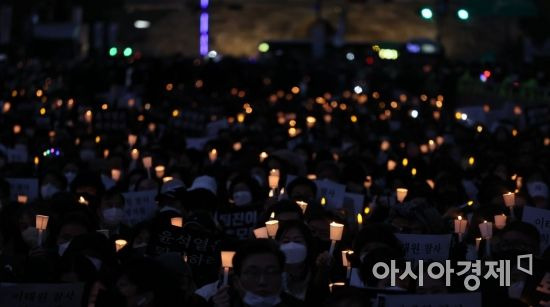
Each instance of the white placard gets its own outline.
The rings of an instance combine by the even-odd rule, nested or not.
[[[39,186],[37,178],[6,178],[6,180],[10,185],[10,200],[16,201],[19,195],[25,195],[28,197],[28,201],[33,201],[39,197]]]
[[[338,209],[342,208],[344,200],[345,190],[345,185],[326,179],[321,180],[317,180],[316,182],[318,190],[317,193],[317,198],[320,199],[323,197],[325,197],[327,201],[326,207],[330,209]]]
[[[125,211],[127,219],[127,223],[130,225],[134,225],[138,223],[151,218],[155,214],[157,207],[155,197],[156,199],[157,192],[154,190],[150,190],[148,191],[129,192],[122,194],[124,195],[125,203],[124,211]]]
[[[76,307],[81,306],[81,302],[84,283],[63,283],[61,284],[0,284],[0,305],[14,307],[41,307],[45,306]]]
[[[550,244],[550,210],[548,210],[532,207],[524,207],[522,221],[531,224],[537,228],[540,234],[541,246],[541,251],[544,251]]]
[[[405,251],[405,259],[412,261],[424,260],[427,261],[441,261],[448,260],[449,256],[451,240],[451,234],[432,235],[414,234],[396,234],[396,236],[401,242]]]

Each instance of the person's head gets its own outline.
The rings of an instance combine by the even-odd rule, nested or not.
[[[259,185],[253,178],[249,176],[239,175],[232,179],[229,188],[229,196],[236,206],[242,206],[249,205],[253,203],[257,200],[258,196],[259,189]]]
[[[309,202],[313,202],[315,199],[317,191],[317,187],[314,182],[304,177],[298,177],[288,184],[287,188],[287,192],[291,200],[297,201],[298,200]]]
[[[298,220],[302,220],[303,216],[302,209],[295,202],[286,200],[282,200],[270,207],[266,212],[269,214],[274,213],[275,215],[275,219],[279,220],[280,222],[285,221]]]
[[[282,289],[282,274],[285,261],[285,255],[279,248],[275,242],[267,239],[257,239],[244,242],[237,250],[233,258],[234,278],[234,286],[246,303],[247,297],[255,296],[266,297],[271,297],[278,296]]]
[[[280,243],[280,248],[286,256],[286,264],[298,264],[306,262],[312,263],[308,260],[312,260],[314,251],[313,245],[314,245],[313,237],[308,227],[302,221],[286,221],[288,222],[281,223],[276,234],[276,241]]]
[[[105,192],[102,198],[99,209],[99,216],[103,223],[107,225],[113,226],[117,226],[123,221],[125,216],[124,209],[125,203],[123,195],[115,189]]]
[[[536,227],[530,224],[519,221],[514,221],[506,226],[499,234],[495,236],[495,240],[492,240],[493,246],[492,256],[496,259],[515,259],[515,256],[525,254],[531,254],[538,255],[540,247],[540,235]]]

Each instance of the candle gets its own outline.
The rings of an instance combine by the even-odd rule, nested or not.
[[[36,228],[38,231],[38,246],[41,246],[42,244],[42,239],[43,231],[46,230],[49,218],[49,216],[41,215],[36,215],[35,220]]]
[[[128,143],[130,147],[132,147],[136,144],[137,140],[137,135],[131,134],[129,134],[128,137]]]
[[[266,227],[267,231],[269,237],[274,238],[275,238],[279,225],[278,226],[279,222],[278,220],[270,220],[265,222]]]
[[[228,279],[229,269],[233,267],[232,262],[235,252],[233,251],[221,251],[222,265],[224,272],[223,285],[227,285],[228,281]]]
[[[503,194],[503,197],[506,207],[510,207],[508,208],[515,206],[515,194],[511,192],[507,192],[509,193]]]
[[[268,233],[268,231],[266,227],[262,227],[260,228],[254,229],[254,234],[257,239],[264,238],[269,238]]]
[[[479,251],[480,244],[482,239],[483,238],[479,237],[475,239],[476,249],[476,251]]]
[[[334,283],[330,283],[329,285],[329,289],[332,294],[333,287],[336,287],[345,286],[345,283],[343,282],[336,282]]]
[[[359,227],[360,229],[363,223],[363,218],[361,214],[362,213],[358,213],[356,217],[357,223]]]
[[[320,201],[321,206],[325,206],[327,202],[326,197],[323,196]]]
[[[111,172],[111,178],[116,182],[118,182],[120,180],[121,176],[121,170],[119,169],[112,169]]]
[[[268,154],[265,152],[261,152],[259,156],[259,159],[260,163],[263,163],[266,158],[268,158]]]
[[[347,272],[346,277],[348,279],[350,278],[351,270],[351,263],[348,259],[348,255],[354,254],[352,250],[343,250],[342,253],[342,263],[343,267],[345,267]]]
[[[131,152],[131,156],[132,160],[137,160],[139,157],[139,153],[138,149],[132,149]]]
[[[396,193],[397,194],[397,198],[398,202],[402,203],[406,197],[408,192],[409,191],[405,188],[397,188]]]
[[[308,204],[307,202],[302,201],[298,201],[296,202],[300,207],[301,209],[303,214],[305,214]]]
[[[119,239],[115,241],[115,245],[116,251],[117,252],[119,251],[127,245],[127,241],[122,239]]]
[[[208,154],[209,159],[211,163],[214,163],[217,159],[218,154],[216,149],[215,148],[211,150]]]
[[[85,122],[88,124],[92,123],[93,115],[91,110],[87,110],[84,115]]]
[[[341,240],[343,232],[344,225],[335,222],[331,222],[330,225],[330,235],[331,245],[329,251],[329,255],[333,254],[336,242]]]
[[[182,217],[172,217],[171,220],[171,225],[177,227],[181,227],[179,228],[183,227],[183,221]]]
[[[507,218],[505,214],[500,214],[502,215],[495,215],[494,217],[495,223],[495,227],[498,229],[502,229],[506,226],[506,222]]]
[[[468,221],[462,219],[462,216],[458,216],[458,218],[454,221],[454,225],[455,233],[458,234],[459,238],[459,241],[462,241],[462,235],[465,233]]]
[[[28,196],[26,195],[18,195],[17,198],[17,202],[21,204],[26,204],[28,200]]]
[[[492,235],[492,229],[493,223],[489,222],[488,222],[485,220],[484,222],[479,224],[479,228],[483,239],[491,239]]]
[[[268,179],[269,186],[272,190],[273,189],[277,188],[279,183],[280,177],[280,171],[277,169],[272,169],[269,174]]]
[[[393,171],[396,167],[397,163],[393,160],[388,160],[387,163],[387,170],[389,171]]]
[[[155,167],[155,173],[157,177],[158,178],[162,178],[164,176],[165,172],[165,167],[163,165],[159,165]]]
[[[84,205],[88,205],[90,203],[82,196],[80,196],[78,200],[79,203]]]

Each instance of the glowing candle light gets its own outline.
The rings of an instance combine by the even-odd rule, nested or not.
[[[300,207],[301,209],[303,214],[305,214],[308,204],[307,202],[302,201],[298,201],[296,202]]]
[[[506,225],[507,216],[504,214],[500,214],[502,215],[496,215],[494,216],[495,226],[498,229],[503,229]]]
[[[131,154],[131,159],[135,161],[136,160],[138,159],[140,154],[139,155],[139,150],[137,149],[132,149]]]
[[[457,216],[459,217],[455,220],[454,221],[454,230],[456,234],[458,234],[460,243],[462,241],[462,237],[466,230],[467,225],[468,221],[462,219],[462,216]]]
[[[232,261],[235,254],[235,252],[233,251],[221,251],[221,255],[222,265],[224,272],[223,285],[227,285],[228,281],[228,277],[229,271],[233,266]]]
[[[155,167],[155,173],[157,177],[158,178],[162,178],[164,176],[165,172],[165,166],[161,165],[159,165]]]
[[[172,217],[170,221],[171,221],[171,225],[175,227],[179,227],[179,228],[183,227],[183,221],[182,217]]]
[[[265,161],[266,158],[267,160],[268,156],[267,152],[261,152],[259,156],[259,160],[261,164],[262,163]]]
[[[265,222],[266,227],[269,238],[270,237],[274,239],[276,235],[279,225],[279,221],[277,220],[270,220]]]
[[[17,202],[21,204],[26,204],[28,201],[28,196],[26,195],[18,195],[17,198]]]
[[[116,252],[118,252],[127,245],[127,241],[122,239],[118,239],[120,240],[116,240],[115,243]]]
[[[344,226],[345,225],[334,222],[330,222],[330,235],[331,245],[329,251],[329,255],[332,255],[334,251],[336,242],[341,240],[343,234],[343,230]]]
[[[209,159],[211,163],[213,163],[217,160],[218,156],[217,148],[216,150],[215,148],[211,150],[208,154]]]
[[[113,181],[118,182],[120,180],[121,176],[121,170],[119,169],[112,169],[111,172],[111,176],[112,180],[115,180]]]
[[[48,224],[49,216],[43,215],[36,215],[35,220],[36,228],[38,231],[38,246],[42,246],[42,241],[43,231],[46,230]]]
[[[402,203],[406,197],[408,193],[408,190],[405,188],[397,188],[396,193],[398,202]]]

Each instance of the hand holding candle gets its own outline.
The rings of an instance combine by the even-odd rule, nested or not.
[[[408,190],[405,188],[397,188],[396,193],[398,202],[402,203],[406,197],[408,193]]]
[[[268,231],[266,227],[261,227],[253,230],[254,234],[257,239],[265,238],[265,239],[269,238]]]
[[[229,269],[233,267],[232,261],[235,254],[235,252],[233,251],[221,251],[222,265],[222,266],[224,270],[223,285],[227,285],[228,283],[228,279]]]
[[[329,255],[333,255],[334,250],[336,242],[341,240],[343,234],[343,230],[344,226],[345,225],[334,222],[330,223],[330,235],[331,245],[329,251]]]

